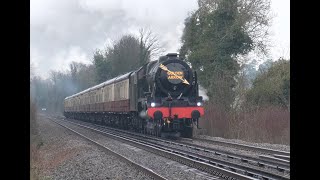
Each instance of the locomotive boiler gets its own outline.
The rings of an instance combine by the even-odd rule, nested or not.
[[[194,124],[198,126],[199,118],[204,114],[203,101],[201,96],[199,96],[199,86],[197,80],[197,75],[186,62],[179,58],[176,53],[170,53],[165,56],[160,57],[158,61],[152,61],[148,63],[136,70],[117,77],[102,83],[71,96],[65,98],[65,109],[64,113],[66,117],[81,119],[96,122],[125,129],[130,129],[158,136],[172,136],[192,137]]]

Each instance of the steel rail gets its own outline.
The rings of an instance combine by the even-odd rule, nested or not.
[[[247,145],[238,143],[228,142],[216,140],[211,140],[199,138],[193,138],[193,140],[201,141],[209,143],[223,144],[224,145],[231,146],[235,146],[239,148],[244,149],[250,150],[257,151],[264,153],[271,154],[276,154],[286,156],[290,156],[290,152],[277,150],[267,148],[251,146],[252,145]]]

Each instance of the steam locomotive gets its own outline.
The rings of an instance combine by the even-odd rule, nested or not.
[[[71,118],[94,122],[124,129],[130,129],[157,136],[178,136],[191,138],[193,134],[193,127],[198,125],[200,117],[204,115],[203,100],[199,94],[199,90],[196,72],[191,70],[190,66],[175,53],[170,53],[165,56],[161,56],[158,61],[152,61],[139,68],[139,69],[114,78],[78,93],[65,98],[64,103],[64,117]]]

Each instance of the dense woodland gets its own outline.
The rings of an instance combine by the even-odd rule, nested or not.
[[[199,8],[185,18],[185,27],[181,39],[182,45],[178,53],[198,72],[200,86],[204,88],[209,99],[205,102],[205,115],[201,120],[201,127],[205,129],[208,135],[248,140],[258,142],[265,142],[290,144],[290,59],[267,59],[260,65],[253,59],[248,58],[248,54],[252,52],[264,56],[269,54],[268,31],[272,18],[270,14],[270,0],[198,0]],[[73,94],[126,72],[136,69],[149,61],[157,59],[161,55],[165,55],[165,50],[154,33],[149,30],[141,29],[138,36],[130,34],[125,35],[105,49],[97,49],[92,58],[92,64],[88,65],[76,62],[70,63],[68,71],[51,71],[49,79],[43,79],[38,76],[30,76],[31,101],[35,103],[39,110],[46,108],[48,113],[63,113],[63,101],[65,97]]]

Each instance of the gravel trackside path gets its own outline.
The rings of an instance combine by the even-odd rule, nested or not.
[[[56,124],[48,119],[43,115],[39,115],[37,120],[39,133],[38,137],[39,140],[35,143],[31,144],[31,168],[36,175],[32,174],[31,179],[150,179],[150,178],[122,161],[113,156],[108,154],[97,147],[66,129]]]

